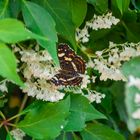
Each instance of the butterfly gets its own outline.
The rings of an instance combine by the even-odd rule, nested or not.
[[[83,78],[82,77],[81,75],[85,73],[85,71],[86,67],[85,62],[81,57],[76,54],[75,53],[67,44],[62,44],[62,43],[58,45],[58,56],[60,64],[60,68],[61,68],[57,74],[55,75],[54,76],[51,80],[51,82],[55,84],[57,86],[63,85],[64,86],[73,86],[80,85],[80,82],[81,84]]]

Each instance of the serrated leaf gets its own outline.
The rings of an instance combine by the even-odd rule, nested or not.
[[[64,130],[67,131],[81,131],[85,126],[85,122],[88,121],[96,119],[105,119],[106,117],[101,113],[96,110],[89,102],[87,98],[80,95],[71,95],[71,104],[70,111],[71,113],[69,117],[68,118],[68,122]]]
[[[61,101],[58,103],[54,103],[38,102],[38,105],[37,103],[36,107],[32,108],[29,113],[25,116],[24,120],[21,121],[17,126],[30,136],[37,139],[52,139],[59,135],[60,133],[60,132],[66,124],[66,118],[68,115],[70,104],[70,99],[68,96],[66,99]]]
[[[30,2],[28,2],[24,1],[24,3],[22,7],[22,11],[24,19],[25,22],[28,28],[32,31],[38,34],[47,38],[47,41],[39,40],[38,41],[41,46],[47,49],[58,66],[59,63],[57,55],[57,52],[56,43],[58,39],[57,38],[57,34],[55,28],[55,23],[53,19],[50,15],[45,9],[34,3]]]
[[[76,50],[75,32],[75,27],[72,21],[72,13],[71,9],[70,0],[45,0],[41,1],[35,0],[31,0],[37,3],[46,9],[51,15],[55,21],[56,23],[56,28],[57,32],[70,42]]]
[[[83,140],[125,140],[123,136],[121,134],[117,133],[110,128],[104,125],[97,123],[95,124],[88,124],[87,126],[81,133]]]
[[[11,80],[17,84],[21,86],[23,86],[23,83],[20,79],[20,78],[17,73],[16,70],[17,65],[16,64],[16,59],[14,55],[10,49],[3,43],[0,43],[0,75],[10,80]]]

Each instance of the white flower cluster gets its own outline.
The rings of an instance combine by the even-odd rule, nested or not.
[[[87,74],[82,75],[80,76],[83,77],[81,87],[80,85],[81,89],[87,88],[87,86],[90,82],[90,76]]]
[[[135,78],[132,74],[131,76],[130,74],[128,84],[129,87],[134,86],[139,89],[140,89],[140,78],[136,77]]]
[[[138,109],[134,112],[133,111],[132,117],[135,119],[140,119],[140,108]]]
[[[140,93],[136,93],[135,96],[134,102],[137,104],[140,104]]]
[[[101,75],[100,78],[100,80],[102,80],[106,81],[107,79],[116,80],[114,81],[121,80],[126,81],[126,80],[125,76],[121,73],[120,68],[120,67],[124,61],[128,61],[129,59],[133,57],[140,56],[140,43],[134,44],[136,43],[129,43],[119,44],[115,44],[112,42],[110,42],[109,47],[108,49],[101,51],[97,51],[96,54],[97,58],[93,60],[95,65],[94,69],[98,70]]]
[[[94,17],[89,21],[87,21],[85,27],[82,29],[76,29],[76,41],[80,41],[80,42],[84,43],[89,41],[89,37],[90,37],[88,29],[96,30],[100,29],[104,29],[111,28],[112,25],[116,25],[120,20],[116,18],[113,16],[112,17],[112,13],[107,13],[106,15],[102,15],[100,16],[94,15]]]
[[[89,99],[90,102],[95,102],[98,103],[96,104],[101,103],[101,99],[105,98],[105,94],[97,92],[97,91],[88,90],[88,94],[84,96]]]
[[[13,137],[15,140],[23,140],[23,136],[24,138],[26,134],[20,129],[17,128],[17,129],[12,130],[10,133]]]
[[[22,89],[24,93],[27,93],[28,95],[29,96],[36,97],[36,99],[39,99],[44,101],[48,101],[55,102],[60,100],[63,99],[63,98],[65,94],[61,92],[63,91],[63,90],[67,92],[67,91],[71,91],[75,93],[79,93],[83,95],[83,94],[82,90],[84,89],[88,90],[88,84],[92,81],[94,84],[96,77],[94,76],[90,77],[87,73],[79,75],[83,78],[81,85],[79,86],[81,87],[70,87],[56,86],[48,81],[58,72],[58,69],[57,68],[53,66],[53,62],[52,59],[46,50],[41,51],[37,48],[33,49],[15,49],[16,46],[14,46],[14,52],[19,53],[20,53],[21,57],[22,66],[20,67],[20,71],[22,72],[25,79],[25,88]],[[91,101],[95,101],[99,104],[102,97],[100,94],[93,94],[98,96],[94,97],[96,98],[94,100],[92,95],[86,97]],[[93,67],[94,65],[91,59],[87,65],[87,67]],[[87,92],[90,93],[90,92],[91,91]],[[77,90],[72,90],[75,89]]]
[[[132,117],[135,119],[140,119],[140,93],[136,93],[135,96],[134,103],[135,101],[136,106],[139,106],[138,109],[135,109],[137,110],[132,113]]]
[[[0,82],[0,91],[3,92],[8,92],[8,90],[6,84],[6,80],[4,80]]]
[[[21,61],[24,62],[24,66],[26,63],[26,68],[24,68],[24,72],[23,73],[25,78],[30,79],[31,79],[32,76],[36,78],[45,79],[46,79],[46,80],[51,78],[51,76],[52,78],[55,72],[55,68],[51,66],[53,65],[52,59],[47,51],[47,50],[40,51],[36,51],[32,49],[28,49],[30,50],[23,50],[19,52],[21,55]]]
[[[21,56],[21,62],[23,63],[21,67],[20,66],[20,71],[22,72],[25,79],[25,88],[21,89],[24,90],[22,91],[28,94],[28,96],[36,97],[36,98],[41,100],[54,102],[59,100],[63,99],[64,95],[63,93],[59,92],[59,87],[57,87],[53,84],[49,82],[48,81],[56,74],[57,70],[57,68],[53,66],[53,61],[49,54],[47,50],[40,50],[37,48],[38,46],[34,49],[21,49],[23,50],[17,49],[13,49],[17,51],[14,52],[19,52]]]
[[[136,119],[140,119],[140,93],[136,93],[135,96],[134,101],[135,103],[138,107],[138,109],[132,113],[132,118]]]
[[[69,87],[65,88],[65,91],[68,92],[73,92],[75,94],[81,94],[87,98],[90,102],[96,102],[97,104],[102,102],[101,101],[104,97],[105,99],[105,94],[101,93],[98,92],[94,90],[93,92],[93,90],[89,90],[88,88],[85,89],[87,93],[85,94],[81,88],[82,87]]]
[[[26,82],[26,86],[23,90],[23,92],[27,93],[29,97],[30,96],[35,97],[40,100],[54,102],[58,101],[62,99],[63,99],[63,98],[65,94],[64,94],[60,92],[59,91],[59,87],[57,87],[53,84],[48,83],[45,79],[40,79],[35,82],[27,81]]]

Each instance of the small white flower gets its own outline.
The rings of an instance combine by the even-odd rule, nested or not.
[[[99,57],[101,57],[103,53],[103,51],[96,51],[96,53],[95,54]]]
[[[20,51],[21,57],[21,61],[24,62],[39,61],[37,60],[38,56],[37,58],[37,53],[33,50],[23,50],[25,51]]]
[[[94,30],[102,29],[105,28],[103,29],[111,28],[112,25],[116,25],[120,20],[115,18],[116,17],[112,16],[112,13],[107,13],[106,15],[98,16],[94,15],[93,19],[91,21],[87,22],[86,21],[86,26],[93,29]]]
[[[108,62],[111,66],[112,64],[115,68],[119,68],[121,65],[120,58],[119,60],[119,55],[116,53],[115,52],[112,56],[110,53],[108,60]]]
[[[136,119],[140,119],[140,109],[137,109],[136,111],[132,113],[132,118]]]
[[[109,48],[113,48],[117,46],[116,45],[115,43],[110,41],[109,44]],[[117,52],[118,52],[118,51],[117,50]]]
[[[23,140],[23,138],[26,134],[20,129],[17,128],[17,129],[12,130],[10,133],[13,137],[15,140]]]
[[[140,93],[136,93],[135,95],[134,102],[138,104],[140,104]]]
[[[22,89],[24,93],[27,93],[29,97],[30,96],[35,97],[38,93],[39,92],[37,88],[36,83],[31,83],[33,82],[29,81],[25,83],[25,87]]]
[[[96,30],[100,29],[104,29],[111,28],[112,25],[116,25],[119,21],[119,19],[116,19],[113,15],[112,17],[112,13],[108,13],[105,15],[100,16],[94,15],[94,16],[91,20],[86,22],[86,24],[84,28],[80,30],[81,29],[76,29],[76,36],[75,34],[76,38],[76,41],[80,42],[85,43],[89,41],[89,36],[90,36],[88,32],[88,29]]]
[[[85,43],[89,41],[89,38],[86,36],[84,36],[81,40],[82,43]]]
[[[59,89],[59,87],[57,87],[54,85],[50,83],[47,83],[46,80],[44,80],[38,79],[40,80],[36,80],[38,81],[33,83],[30,81],[25,83],[27,84],[25,84],[26,86],[23,90],[23,92],[27,93],[29,97],[30,96],[35,97],[39,100],[54,102],[58,101],[62,99],[63,99],[63,98],[65,94],[62,93],[58,91]]]
[[[94,100],[97,104],[100,103],[101,103],[101,101],[104,97],[105,99],[105,94],[100,93],[96,91],[95,90],[93,94],[93,91],[89,91],[88,89],[88,95],[86,95],[84,96],[88,98],[90,102],[94,102]]]
[[[120,60],[123,61],[127,61],[132,57],[136,56],[136,50],[133,48],[129,47],[125,47],[124,52],[123,50],[120,54]]]
[[[0,84],[0,91],[3,92],[8,92],[7,86],[6,85],[6,81],[5,81],[1,83]]]
[[[96,76],[92,76],[91,78],[93,83],[95,83]]]
[[[138,88],[139,90],[140,88],[140,78],[135,77],[132,75],[130,75],[129,78],[128,86],[134,86]]]
[[[85,43],[89,41],[89,37],[88,28],[85,26],[84,28],[80,30],[78,27],[76,30],[76,41],[82,41],[80,42]]]
[[[112,23],[112,24],[116,25],[120,20],[114,17],[115,16],[110,16],[110,20]]]
[[[87,88],[87,86],[90,82],[90,78],[88,74],[87,76],[86,74],[84,75],[80,75],[83,77],[81,86],[82,90],[83,88]]]
[[[62,129],[65,127],[62,125],[59,127]]]
[[[91,59],[90,59],[87,64],[87,68],[94,68],[95,65]]]
[[[106,60],[104,59],[100,60],[96,59],[94,59],[95,65],[95,69],[99,71],[100,74],[101,72],[100,80],[102,80],[106,81],[107,79],[116,80],[121,80],[126,81],[126,79],[124,75],[122,74],[120,70],[114,67],[108,67],[107,64],[108,64]]]

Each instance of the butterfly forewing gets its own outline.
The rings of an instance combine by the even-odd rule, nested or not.
[[[61,69],[70,71],[74,71],[78,73],[83,74],[85,73],[85,63],[83,59],[75,54],[75,53],[72,49],[71,50],[67,44],[60,44],[58,47],[58,56],[60,63],[60,65]]]

